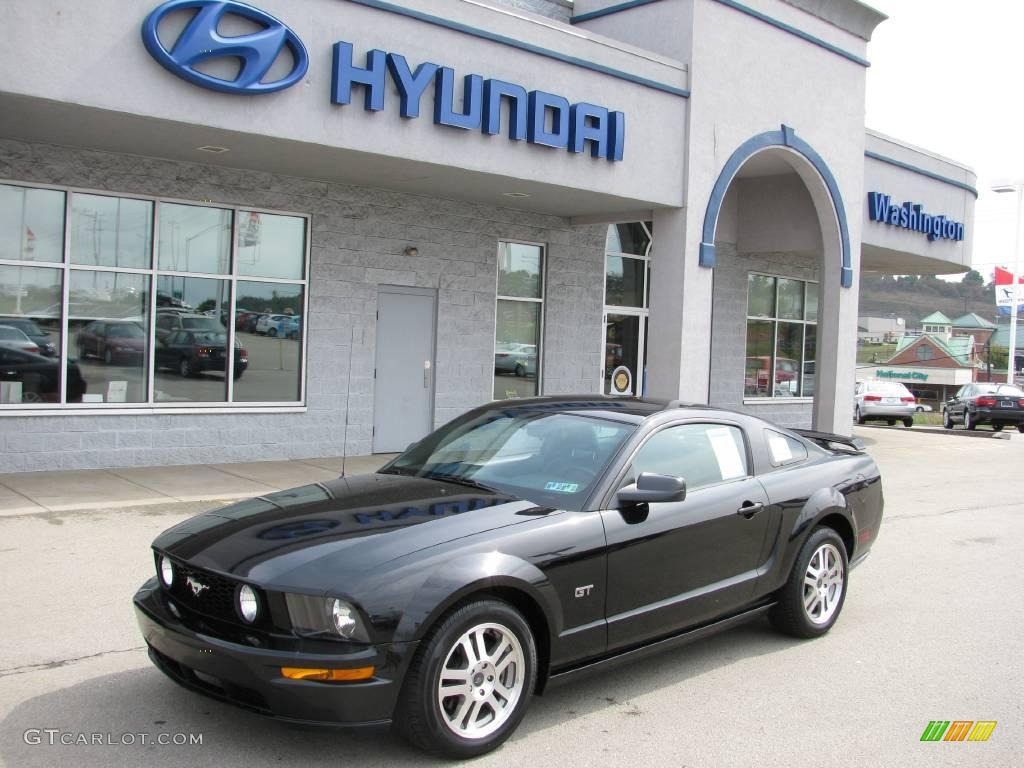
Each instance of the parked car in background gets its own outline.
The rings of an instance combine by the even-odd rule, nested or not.
[[[40,350],[37,344],[30,339],[25,333],[18,329],[7,325],[0,325],[0,345],[38,354]]]
[[[890,426],[901,420],[907,428],[913,427],[913,415],[916,409],[916,399],[903,383],[874,379],[857,382],[855,389],[854,418],[857,424],[863,424],[870,420],[885,420]]]
[[[227,364],[226,353],[227,335],[222,329],[218,331],[193,330],[177,330],[158,340],[155,353],[155,369],[168,368],[177,371],[181,377],[194,377],[206,371],[226,371]],[[240,378],[246,369],[248,362],[248,351],[236,340],[234,348],[234,380]]]
[[[227,332],[224,326],[217,318],[189,312],[157,310],[156,317],[156,332],[157,338],[165,338],[173,332],[180,330],[190,331]]]
[[[251,333],[255,332],[256,325],[260,316],[259,313],[245,310],[236,311],[235,324],[235,328],[236,332],[246,332]]]
[[[133,597],[136,617],[152,662],[172,680],[194,692],[287,720],[345,724],[393,722],[414,745],[447,758],[468,758],[494,750],[517,729],[533,698],[548,687],[766,615],[778,631],[803,639],[824,636],[842,613],[853,568],[867,556],[881,529],[883,498],[880,471],[856,439],[782,428],[749,415],[720,409],[586,395],[496,402],[473,410],[420,440],[377,472],[273,493],[182,521],[152,542],[154,571]]]
[[[60,402],[60,365],[58,360],[0,344],[0,383],[8,383],[19,382],[22,386],[21,403],[47,402]],[[73,361],[68,361],[66,368],[68,402],[80,402],[87,387],[78,365]]]
[[[945,428],[952,429],[955,423],[962,423],[967,430],[973,430],[980,424],[991,424],[993,431],[1000,431],[1007,426],[1016,426],[1019,432],[1024,433],[1024,390],[1014,385],[1003,383],[980,383],[965,384],[943,407],[943,421]]]
[[[0,325],[16,328],[24,333],[38,348],[38,354],[49,357],[56,356],[58,351],[48,332],[40,327],[33,318],[19,317],[1,316]]]
[[[280,324],[279,333],[288,339],[298,340],[301,336],[301,316],[289,316],[285,321]]]
[[[535,344],[508,342],[495,344],[494,367],[496,373],[511,374],[521,377],[531,375],[535,376],[537,372],[537,348]]]
[[[139,362],[144,358],[147,341],[147,335],[139,324],[131,321],[120,321],[98,320],[83,327],[77,334],[76,345],[80,359],[86,359],[90,354],[100,358],[107,364],[130,362]]]
[[[267,335],[273,337],[285,335],[282,331],[282,324],[288,321],[291,316],[284,314],[265,314],[259,316],[255,328],[256,334]]]
[[[934,411],[931,405],[926,404],[918,402],[915,407],[915,412],[920,413],[930,413]]]

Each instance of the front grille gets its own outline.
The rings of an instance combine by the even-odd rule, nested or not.
[[[173,560],[175,571],[174,580],[170,592],[182,606],[209,617],[233,623],[242,623],[235,609],[235,594],[240,582]],[[200,585],[198,593],[193,589],[192,584]]]

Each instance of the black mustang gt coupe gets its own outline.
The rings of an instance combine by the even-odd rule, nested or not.
[[[416,746],[456,759],[484,753],[502,743],[522,720],[532,695],[559,682],[720,630],[766,613],[780,631],[806,638],[822,635],[835,624],[847,594],[849,569],[866,556],[879,531],[883,504],[879,470],[857,441],[835,435],[788,430],[747,415],[702,406],[588,396],[498,402],[471,411],[421,440],[373,475],[347,477],[259,497],[196,516],[162,533],[153,544],[156,573],[133,598],[152,661],[175,681],[195,691],[281,719],[326,724],[396,724]]]

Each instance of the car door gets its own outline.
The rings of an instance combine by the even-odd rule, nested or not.
[[[958,419],[962,419],[964,410],[964,401],[971,395],[972,385],[963,385],[947,403],[947,410],[952,417]]]
[[[747,439],[739,425],[714,422],[689,422],[666,426],[649,436],[628,461],[617,482],[618,489],[632,482],[642,471],[682,477],[687,481],[687,497],[681,502],[623,505],[613,494],[609,508],[601,512],[608,541],[608,580],[606,610],[610,650],[638,643],[736,611],[751,599],[760,555],[767,530],[767,516],[762,513],[769,500],[762,486],[753,475]]]

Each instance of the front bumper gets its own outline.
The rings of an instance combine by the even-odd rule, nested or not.
[[[203,634],[189,628],[169,611],[168,599],[154,578],[142,586],[134,597],[136,617],[154,664],[174,681],[195,692],[277,719],[308,724],[337,726],[384,725],[390,723],[403,676],[417,645],[413,642],[366,646],[355,652],[337,654],[307,653],[246,646]],[[342,683],[290,679],[282,676],[281,667],[334,668],[356,668],[375,666],[375,676],[366,681]]]

